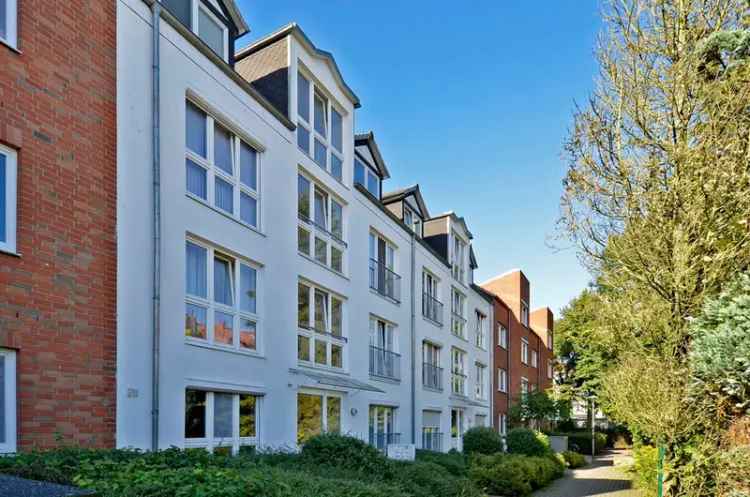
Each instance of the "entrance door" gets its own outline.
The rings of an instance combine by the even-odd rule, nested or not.
[[[463,409],[453,408],[451,410],[451,448],[452,448],[460,452],[463,450],[462,443],[462,438],[464,431],[464,413]]]

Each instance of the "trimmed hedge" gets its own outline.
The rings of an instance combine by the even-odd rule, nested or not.
[[[545,434],[526,428],[515,428],[508,431],[507,436],[507,448],[509,453],[538,457],[549,456],[552,452],[550,445],[549,439]]]
[[[543,487],[564,474],[564,464],[554,457],[531,457],[508,454],[497,454],[492,456],[478,455],[473,458],[470,466],[469,475],[473,482],[490,495],[509,497],[520,497],[528,495],[533,491]]]
[[[416,460],[419,461],[435,463],[439,465],[450,474],[455,476],[464,477],[468,475],[467,459],[465,455],[459,452],[453,452],[445,453],[422,450],[416,450]]]
[[[565,461],[567,466],[572,469],[580,468],[586,465],[586,460],[584,456],[579,453],[571,451],[566,451],[561,454]]]
[[[465,454],[471,454],[475,453],[489,455],[501,452],[503,448],[502,439],[499,433],[492,428],[488,427],[473,427],[465,432],[463,438],[463,450]]]

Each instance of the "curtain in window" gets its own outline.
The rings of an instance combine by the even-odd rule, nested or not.
[[[188,294],[204,298],[207,298],[207,249],[194,244],[190,242],[186,242],[186,289]]]
[[[219,303],[229,306],[233,306],[232,278],[231,271],[231,266],[230,262],[219,258],[214,258],[214,300]]]

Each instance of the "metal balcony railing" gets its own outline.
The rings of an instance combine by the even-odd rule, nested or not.
[[[466,339],[466,329],[465,331],[467,320],[463,316],[459,314],[454,311],[451,315],[451,332],[455,335],[462,338]]]
[[[423,316],[442,326],[443,322],[443,304],[433,296],[425,292],[423,293],[422,308]]]
[[[429,430],[423,430],[422,437],[422,449],[432,451],[441,452],[442,450],[443,433],[441,433]]]
[[[370,346],[370,354],[369,371],[371,375],[396,380],[400,380],[400,355],[392,351],[372,346]]]
[[[423,363],[423,386],[434,389],[439,390],[443,389],[442,375],[443,377],[443,369],[431,363]]]
[[[452,382],[451,389],[452,393],[463,396],[467,395],[465,390],[467,375],[462,373],[456,372],[452,372]]]
[[[380,450],[386,451],[388,444],[396,444],[400,443],[400,433],[393,433],[375,432],[372,430],[370,430],[369,435],[369,443],[373,446]]]
[[[376,291],[381,295],[392,300],[397,303],[400,302],[400,297],[401,277],[390,269],[383,263],[374,259],[370,259],[369,268],[369,282],[370,288]]]

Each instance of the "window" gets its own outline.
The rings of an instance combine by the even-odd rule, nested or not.
[[[507,435],[507,415],[502,413],[498,415],[498,430],[501,436],[503,436]]]
[[[528,327],[529,325],[529,308],[528,304],[524,301],[522,301],[521,304],[521,322],[524,326]]]
[[[454,288],[452,288],[451,309],[452,313],[451,320],[451,330],[454,335],[464,339],[466,339],[465,331],[466,325],[466,319],[464,316],[465,300],[465,296]]]
[[[400,291],[401,279],[399,275],[395,273],[395,247],[387,240],[375,233],[371,231],[369,235],[369,282],[370,288],[379,294],[396,302],[400,302]]]
[[[194,342],[203,342],[244,351],[258,351],[258,270],[255,266],[224,254],[220,251],[196,241],[188,240],[186,246],[185,319],[185,335],[188,340]]]
[[[225,61],[228,59],[228,49],[229,33],[226,24],[204,4],[199,0],[161,0],[161,2],[169,11],[173,15],[181,22],[195,33],[210,48]],[[1,6],[3,0],[0,0]]]
[[[14,48],[17,46],[17,0],[0,0],[0,41],[4,42]]]
[[[486,365],[479,363],[475,363],[475,395],[477,399],[483,400],[487,400],[486,392],[487,394],[486,381]]]
[[[371,405],[369,408],[369,443],[378,449],[384,451],[389,444],[396,444],[400,443],[400,433],[396,433],[396,408],[388,406]]]
[[[12,453],[16,452],[16,421],[17,417],[16,408],[16,352],[12,350],[0,348],[0,454],[5,453]]]
[[[409,207],[404,202],[403,209],[403,221],[417,236],[422,237],[422,223],[421,219],[418,214]]]
[[[443,305],[438,299],[438,280],[435,276],[424,270],[422,279],[423,287],[422,308],[423,316],[442,327],[443,319]]]
[[[552,379],[553,377],[553,363],[551,359],[548,359],[547,364],[547,375],[548,379]]]
[[[507,350],[508,346],[508,329],[502,324],[498,322],[498,346]]]
[[[464,431],[464,409],[453,408],[451,411],[451,438],[455,440],[462,438]],[[460,449],[460,447],[454,446],[451,448]]]
[[[258,152],[218,122],[192,102],[187,101],[186,108],[186,192],[192,197],[212,205],[218,210],[251,227],[259,228]]]
[[[521,362],[528,365],[529,361],[529,344],[528,339],[524,337],[523,339],[522,337],[521,350]]]
[[[185,445],[190,448],[203,447],[211,451],[227,451],[232,454],[237,454],[243,451],[243,447],[258,445],[258,412],[259,396],[247,393],[236,393],[214,392],[191,389],[187,389],[185,393]]]
[[[398,380],[400,377],[400,356],[397,352],[398,341],[395,336],[395,328],[392,324],[371,315],[370,320],[370,354],[369,371],[371,375],[381,377]]]
[[[475,313],[476,318],[475,341],[476,346],[481,349],[486,350],[487,348],[487,343],[486,320],[486,316],[478,310],[476,310]]]
[[[297,443],[301,444],[311,437],[323,433],[341,433],[341,398],[330,394],[316,394],[298,393],[297,398]]]
[[[452,234],[453,244],[451,256],[452,270],[453,277],[458,281],[465,284],[466,270],[466,244],[455,232]]]
[[[521,391],[522,395],[526,395],[529,391],[529,382],[527,378],[522,376],[521,381]]]
[[[502,368],[498,368],[498,391],[507,393],[508,379],[507,370]]]
[[[478,427],[486,427],[487,425],[487,415],[477,414],[475,416],[475,426]]]
[[[4,146],[0,145],[0,251],[16,253],[16,240],[17,202],[16,198],[17,188],[17,155],[15,151]]]
[[[355,157],[354,164],[355,168],[354,181],[355,184],[359,184],[366,188],[375,198],[380,199],[380,178],[371,168]]]
[[[442,391],[442,369],[440,366],[440,352],[441,348],[439,346],[429,342],[423,342],[423,386],[433,389]]]
[[[309,283],[300,281],[298,285],[298,361],[312,365],[342,369],[344,361],[344,348],[346,341],[343,331],[343,299]]]
[[[538,353],[536,350],[532,350],[531,353],[531,366],[535,368],[539,367],[538,366]]]
[[[343,204],[331,196],[326,190],[303,175],[298,174],[298,251],[307,256],[339,273],[343,273],[343,255],[347,244],[343,241],[344,233],[344,209]]]
[[[297,114],[298,118],[297,135],[298,147],[306,154],[311,157],[318,166],[327,171],[341,183],[343,179],[343,115],[327,97],[321,88],[302,73],[297,74]]]
[[[440,425],[440,421],[441,415],[440,411],[423,410],[422,433],[422,444],[421,448],[425,450],[438,451],[442,451],[442,435]]]
[[[460,349],[452,348],[451,353],[452,391],[453,394],[462,395],[466,395],[466,353]]]

